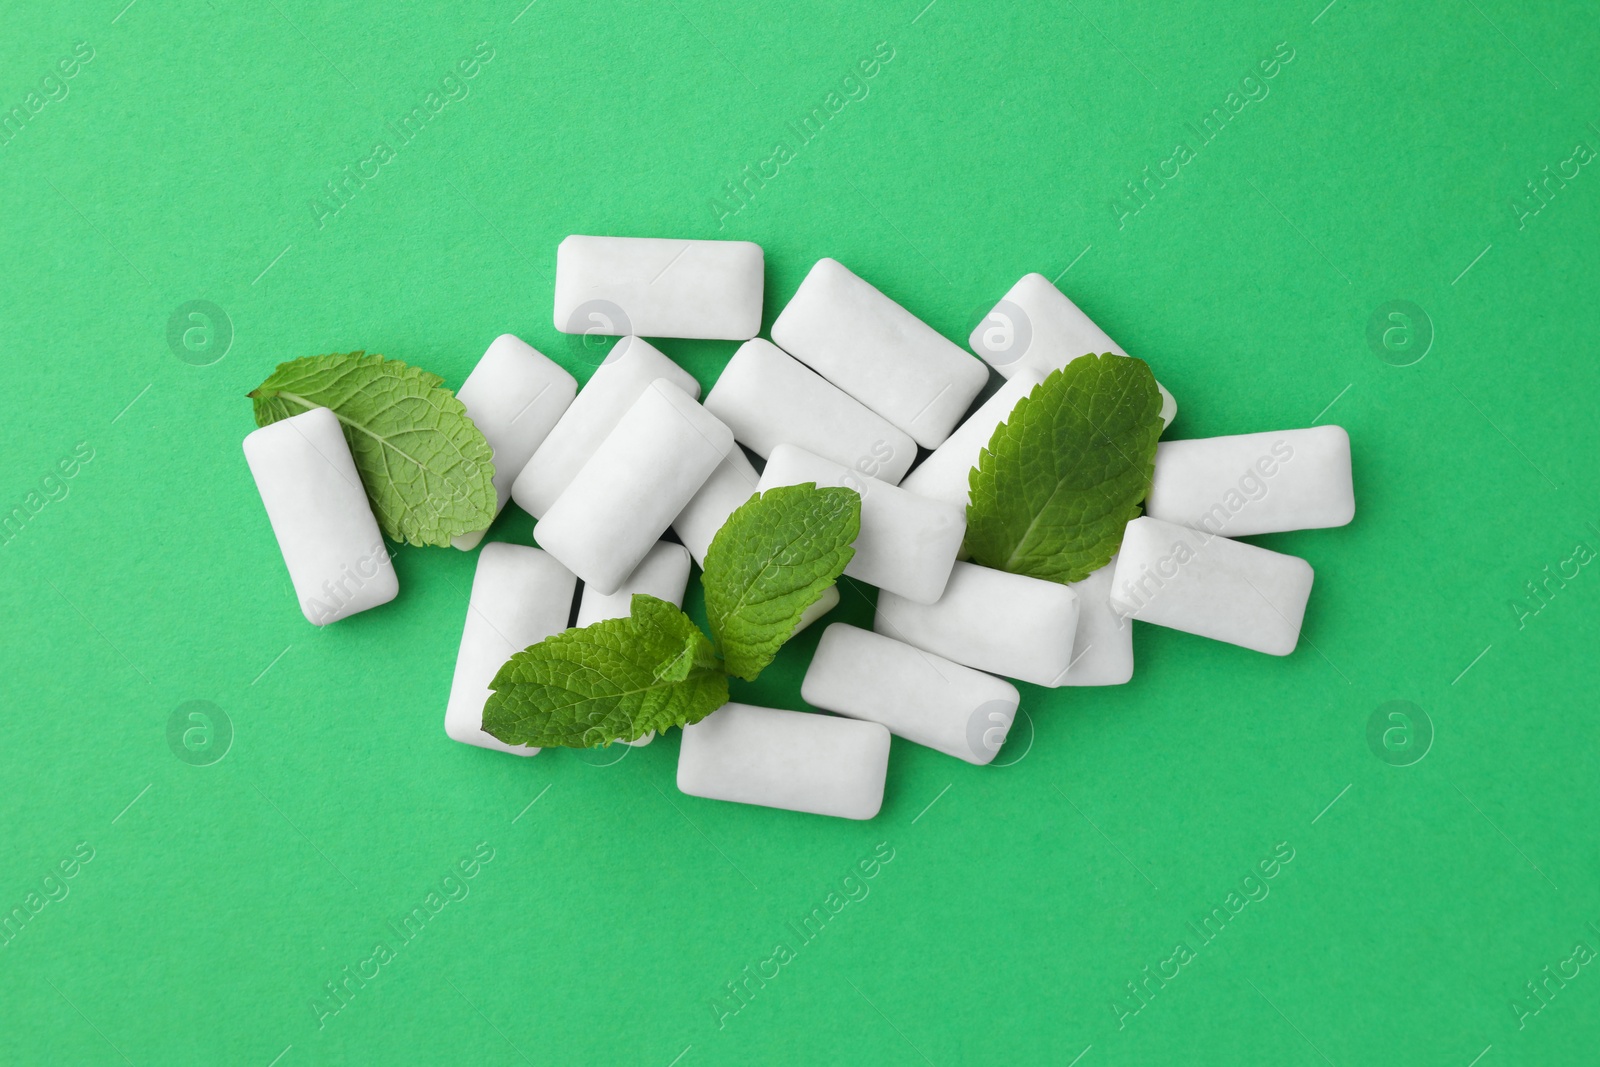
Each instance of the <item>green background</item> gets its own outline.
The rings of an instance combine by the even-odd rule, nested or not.
[[[95,56],[0,149],[4,463],[0,509],[30,512],[4,546],[1,908],[17,907],[81,841],[94,856],[0,953],[0,1062],[23,1064],[513,1064],[980,1063],[1567,1064],[1593,1061],[1600,1034],[1600,973],[1585,965],[1535,1013],[1524,985],[1600,939],[1593,671],[1600,576],[1590,564],[1533,602],[1524,586],[1600,545],[1595,401],[1600,170],[1587,165],[1520,222],[1512,199],[1600,136],[1592,9],[1495,1],[988,5],[962,0],[874,4],[492,2],[448,14],[303,0],[96,0],[6,9],[0,107],[20,106],[80,40]],[[494,335],[510,330],[581,373],[587,357],[550,325],[555,245],[572,233],[753,239],[767,250],[767,325],[818,257],[836,256],[956,341],[1026,271],[1051,277],[1178,396],[1182,438],[1335,422],[1350,429],[1360,507],[1350,527],[1255,539],[1310,560],[1318,574],[1301,649],[1285,660],[1140,624],[1134,682],[1118,689],[1023,690],[1026,715],[995,767],[976,768],[896,739],[882,815],[862,824],[688,798],[675,791],[676,734],[638,751],[509,757],[448,742],[441,723],[475,559],[451,550],[400,550],[397,602],[321,631],[302,620],[239,447],[253,423],[245,393],[285,358],[360,347],[429,367],[457,386]],[[311,1003],[482,842],[494,853],[469,886],[321,1027]],[[720,229],[712,201],[881,42],[894,58]],[[310,204],[483,41],[494,58],[320,228]],[[1281,842],[1295,858],[1136,1015],[1124,985],[1152,969]],[[1417,704],[1437,735],[1422,762],[1395,767],[1368,745],[1368,719],[1391,699]],[[186,764],[168,744],[168,719],[185,700],[215,702],[234,734],[220,763]],[[196,298],[223,308],[234,335],[221,361],[196,367],[167,343],[168,318]],[[1423,359],[1368,345],[1368,317],[1390,299],[1419,304],[1437,334]],[[1188,131],[1281,43],[1294,57],[1208,145]],[[789,929],[879,846],[894,857],[809,945]],[[741,698],[795,707],[814,630]],[[1181,140],[1197,155],[1128,218],[1110,204]],[[721,1024],[712,1004],[783,941],[795,957]],[[707,386],[734,344],[662,341]],[[46,503],[41,480],[82,442],[94,456]],[[526,542],[531,520],[510,508],[493,536]],[[868,620],[867,599],[848,593],[835,618]]]

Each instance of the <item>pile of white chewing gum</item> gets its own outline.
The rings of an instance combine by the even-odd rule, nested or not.
[[[1307,561],[1232,539],[1241,536],[1346,525],[1355,514],[1348,435],[1335,426],[1159,443],[1144,515],[1128,523],[1119,553],[1106,567],[1069,586],[962,561],[969,474],[995,430],[1043,377],[1086,353],[1126,353],[1041,274],[1023,276],[971,334],[977,360],[833,258],[818,261],[761,340],[764,251],[750,242],[569,236],[558,249],[554,318],[558,331],[622,337],[580,391],[572,375],[514,335],[497,337],[456,394],[492,449],[499,508],[512,499],[536,519],[535,546],[491,542],[480,550],[444,724],[450,738],[527,757],[539,749],[505,745],[481,728],[491,680],[512,655],[565,629],[575,625],[627,616],[634,592],[681,606],[690,574],[729,515],[755,493],[797,483],[850,487],[862,495],[860,533],[845,575],[880,589],[872,632],[838,622],[827,627],[802,682],[804,701],[833,715],[731,703],[683,730],[676,782],[689,795],[858,819],[876,816],[883,799],[891,733],[981,766],[993,760],[1020,705],[1013,679],[1044,687],[1122,685],[1134,671],[1130,618],[1281,656],[1295,649],[1314,576]],[[398,583],[335,416],[320,407],[250,433],[244,448],[300,600],[331,587],[350,592],[324,623],[392,600]],[[744,341],[702,402],[698,383],[644,336]],[[832,587],[801,623],[824,616],[840,599]],[[1006,381],[969,414],[995,372]],[[1177,406],[1163,387],[1162,420],[1170,425]],[[455,540],[461,550],[476,548],[482,533]]]

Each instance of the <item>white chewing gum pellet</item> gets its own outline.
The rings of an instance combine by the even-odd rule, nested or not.
[[[715,535],[734,511],[754,494],[759,481],[759,474],[739,447],[735,446],[673,521],[672,527],[689,551],[696,564],[703,568],[706,553]]]
[[[969,499],[969,476],[999,425],[1007,420],[1019,401],[1044,379],[1044,375],[1032,368],[1022,368],[953,432],[949,438],[929,455],[900,483],[903,488],[922,496],[966,507]]]
[[[571,403],[577,391],[576,379],[566,370],[512,334],[503,334],[494,340],[456,394],[493,451],[496,516],[509,500],[513,483]],[[477,547],[487,529],[455,538],[451,543],[461,551]]]
[[[764,281],[764,255],[759,245],[742,241],[602,237],[575,235],[567,237],[558,247],[553,324],[564,333],[743,340],[756,336],[761,324]]]
[[[842,715],[883,724],[895,735],[980,766],[990,763],[1004,742],[1020,702],[1018,690],[1010,683],[886,636],[838,622],[826,627],[803,681],[801,693],[805,702]]]
[[[658,541],[618,589],[613,594],[601,594],[592,586],[585,586],[581,596],[576,625],[581,628],[602,620],[630,617],[632,599],[633,594],[647,594],[681,608],[690,572],[690,557],[686,547],[672,542]]]
[[[511,499],[536,519],[542,516],[650,383],[664,377],[693,398],[700,396],[699,382],[657,349],[639,337],[626,337],[619,341],[585,384],[513,483]]]
[[[601,594],[615,593],[735,444],[731,431],[677,386],[663,379],[647,387],[535,526],[534,537],[541,546]]]
[[[630,617],[632,596],[637,593],[652,596],[681,608],[690,572],[690,556],[685,546],[671,542],[661,541],[656,543],[615,593],[607,595],[598,593],[593,586],[585,585],[580,598],[576,626],[581,628],[603,620]],[[656,734],[650,731],[636,740],[622,742],[639,748],[649,744]]]
[[[771,337],[777,345],[928,448],[935,448],[946,439],[988,380],[987,367],[834,259],[823,258],[816,263],[772,326]]]
[[[882,806],[891,733],[880,724],[826,715],[729,703],[699,722],[684,727],[677,773],[677,787],[687,795],[860,820],[874,818]]]
[[[969,346],[1001,375],[1009,378],[1025,367],[1031,367],[1045,375],[1086,354],[1112,353],[1129,355],[1042,274],[1030,273],[1022,277],[976,327],[969,338]],[[1161,418],[1166,426],[1176,417],[1176,402],[1170,393],[1157,382],[1162,398]]]
[[[243,450],[306,619],[319,627],[392,600],[398,593],[397,578],[337,417],[329,408],[316,408],[251,432],[243,441]]]
[[[855,553],[843,573],[920,603],[931,604],[940,598],[958,555],[966,528],[965,507],[925,498],[878,479],[866,476],[787,443],[774,448],[757,488],[762,492],[774,487],[813,482],[820,487],[844,486],[861,494],[860,532],[854,544]]]
[[[1079,613],[1069,668],[1054,684],[1058,686],[1104,686],[1125,684],[1131,679],[1134,666],[1131,623],[1120,614],[1110,601],[1116,562],[1115,555],[1110,563],[1069,586],[1079,597]]]
[[[779,444],[790,443],[892,484],[899,483],[916,456],[916,443],[905,433],[770,342],[759,338],[746,342],[733,356],[706,397],[703,405],[731,428],[737,440],[764,458]]]
[[[1342,427],[1330,426],[1158,443],[1152,484],[1144,510],[1148,516],[1231,537],[1342,526],[1353,520],[1355,509],[1349,436]]]
[[[1127,524],[1114,576],[1112,604],[1129,617],[1274,655],[1289,655],[1296,646],[1314,577],[1313,568],[1302,559],[1145,516]]]
[[[496,542],[485,545],[479,554],[445,718],[446,734],[455,741],[524,756],[537,754],[539,747],[506,745],[482,729],[483,709],[491,694],[490,683],[512,655],[566,629],[576,584],[575,576],[544,551],[532,547]]]
[[[792,632],[791,637],[801,632],[836,607],[840,600],[840,595],[836,584],[826,587],[816,600],[803,611],[795,628]]]
[[[976,669],[1044,686],[1053,686],[1069,665],[1079,608],[1076,594],[1066,585],[992,569],[968,562],[956,562],[941,600],[931,605],[919,604],[884,590],[879,596],[873,630]]]

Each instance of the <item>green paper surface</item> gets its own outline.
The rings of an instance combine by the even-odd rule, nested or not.
[[[1,329],[4,701],[0,1064],[1072,1064],[1581,1064],[1600,1040],[1600,869],[1593,666],[1600,625],[1600,483],[1595,416],[1600,226],[1600,26],[1585,5],[1494,1],[1199,4],[754,3],[377,5],[301,0],[96,0],[8,10],[0,50]],[[441,726],[476,554],[402,548],[394,603],[319,631],[303,621],[239,446],[253,426],[247,393],[283,359],[362,347],[461,381],[495,335],[511,331],[586,378],[600,356],[552,329],[554,250],[568,233],[745,239],[765,248],[767,326],[817,258],[835,256],[957,343],[1023,273],[1045,273],[1178,397],[1177,438],[1337,423],[1351,432],[1359,508],[1350,527],[1251,539],[1310,560],[1318,573],[1300,650],[1284,660],[1140,624],[1134,681],[1118,689],[1022,689],[1025,713],[994,766],[980,768],[895,740],[882,815],[864,824],[689,798],[675,790],[676,732],[646,747],[514,757],[449,742]],[[734,699],[796,708],[816,626]],[[659,346],[709,387],[734,344],[664,340]],[[872,593],[847,581],[832,619],[870,625]],[[529,544],[531,519],[510,507],[489,537]]]

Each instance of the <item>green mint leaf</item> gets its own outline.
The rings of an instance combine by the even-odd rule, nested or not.
[[[593,747],[621,740],[634,740],[648,732],[698,722],[729,701],[728,683],[710,641],[681,610],[653,596],[634,594],[629,618],[603,620],[580,629],[569,629],[513,655],[495,676],[483,716],[483,729],[507,744],[547,747]]]
[[[435,375],[393,359],[358,352],[305,357],[282,364],[251,394],[257,424],[262,427],[319,406],[330,408],[339,419],[380,529],[389,539],[419,545],[447,546],[454,537],[486,528],[494,518],[496,506],[491,448],[462,405]]]
[[[996,430],[969,477],[970,495],[965,550],[980,565],[1063,583],[1078,581],[1108,563],[1120,546],[1125,525],[1137,516],[1151,483],[1156,444],[1162,430],[1160,394],[1148,366],[1139,359],[1109,354],[1078,357],[1037,385]]]
[[[803,484],[770,489],[739,507],[719,530],[706,553],[703,580],[708,620],[730,674],[753,681],[792,634],[802,615],[840,575],[854,554],[853,543],[860,532],[861,496],[854,489]]]

